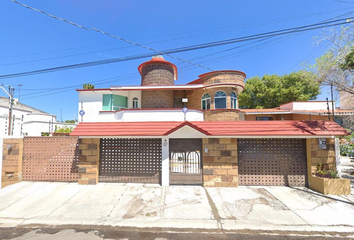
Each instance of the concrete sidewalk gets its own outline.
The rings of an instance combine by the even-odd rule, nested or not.
[[[0,227],[10,227],[32,225],[93,225],[150,228],[189,229],[201,229],[231,231],[237,230],[292,231],[333,232],[354,232],[354,195],[337,197],[333,196],[323,196],[306,188],[270,187],[209,188],[186,186],[180,186],[162,187],[157,185],[101,183],[97,185],[85,186],[74,183],[22,182],[0,190]]]

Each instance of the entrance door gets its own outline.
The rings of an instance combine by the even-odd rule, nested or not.
[[[201,153],[202,149],[202,139],[170,139],[169,143],[170,157],[170,184],[185,185],[202,185],[202,157]]]

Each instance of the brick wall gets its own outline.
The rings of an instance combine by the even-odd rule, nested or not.
[[[208,85],[220,83],[228,83],[239,84],[243,86],[244,86],[244,84],[245,76],[242,74],[235,72],[236,73],[224,72],[215,72],[217,73],[209,74],[201,78],[201,82],[205,85]]]
[[[3,156],[1,180],[1,188],[14,184],[21,181],[22,179],[22,167],[23,145],[23,139],[4,139],[3,142]],[[12,148],[8,148],[8,146],[12,146]]]
[[[174,94],[173,90],[148,90],[146,91],[142,91],[141,96],[141,103],[142,108],[173,108],[174,106]]]
[[[85,138],[79,140],[79,178],[78,183],[83,185],[96,184],[98,183],[99,166],[99,156],[100,140],[98,139]]]
[[[203,139],[203,150],[208,147],[208,153],[203,152],[203,179],[205,187],[238,187],[238,168],[237,145],[237,139],[225,138],[211,138],[209,139]]]
[[[169,64],[159,63],[151,63],[149,64],[144,66],[141,72],[141,85],[174,85],[174,75],[173,68]]]
[[[330,164],[330,167],[333,167],[334,170],[336,165],[335,162],[336,162],[335,157],[335,139],[331,138],[327,138],[327,149],[319,149],[319,139],[307,139],[307,143],[308,159],[308,166],[309,174],[315,174],[317,165],[319,163],[323,163]]]
[[[238,110],[233,110],[229,109],[223,110],[224,109],[220,109],[216,110],[208,110],[204,112],[204,117],[205,121],[239,121],[239,114]]]

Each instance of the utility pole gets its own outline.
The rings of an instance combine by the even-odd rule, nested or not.
[[[18,85],[19,97],[19,103],[20,101],[20,87],[24,85],[20,84]]]
[[[9,97],[9,111],[8,132],[8,136],[12,135],[12,115],[14,99],[13,100],[14,91],[15,89],[13,87],[9,86],[9,91],[6,91],[3,84],[1,84],[0,87]]]
[[[329,122],[331,120],[330,117],[330,111],[328,98],[326,98],[327,104],[327,110]]]
[[[332,108],[332,119],[334,122],[334,107],[333,92],[333,83],[331,83],[331,94]]]

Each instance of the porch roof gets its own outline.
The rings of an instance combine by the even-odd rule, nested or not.
[[[179,122],[174,122],[80,122],[70,135],[72,136],[93,137],[144,136],[167,136],[181,128],[187,126],[198,131],[207,136],[248,137],[252,136],[257,137],[291,136],[298,137],[333,136],[340,136],[349,134],[346,130],[334,122],[328,121],[227,121],[209,122],[211,121]]]

